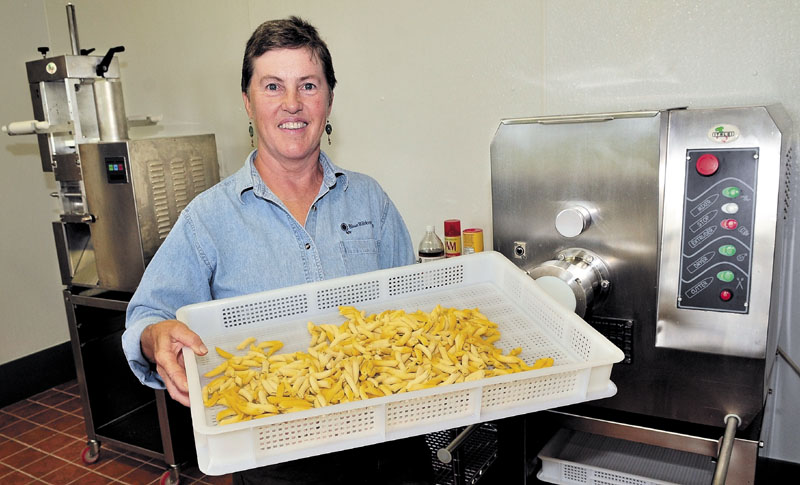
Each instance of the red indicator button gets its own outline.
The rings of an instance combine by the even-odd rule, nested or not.
[[[720,292],[720,299],[723,301],[730,301],[733,296],[732,292],[729,290],[725,289]]]
[[[704,176],[710,176],[717,172],[719,168],[719,161],[717,157],[711,154],[702,154],[698,159],[696,163],[696,168],[697,172]]]
[[[736,219],[725,219],[721,221],[721,226],[726,229],[730,230],[734,230],[738,227],[738,223]]]

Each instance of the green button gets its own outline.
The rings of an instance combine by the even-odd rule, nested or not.
[[[731,256],[735,255],[736,251],[736,250],[735,246],[731,245],[724,245],[719,248],[719,253],[725,256]]]
[[[722,281],[725,282],[731,282],[734,278],[734,274],[733,272],[728,270],[724,270],[717,273],[717,278]]]
[[[736,198],[740,195],[741,191],[740,188],[733,186],[729,187],[727,187],[722,190],[722,194],[726,197],[731,199]]]

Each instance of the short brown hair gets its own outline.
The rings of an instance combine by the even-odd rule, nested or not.
[[[262,23],[253,33],[247,43],[243,60],[241,86],[243,93],[247,93],[253,73],[253,60],[271,50],[286,48],[292,49],[301,48],[308,48],[316,59],[322,64],[323,70],[329,89],[328,93],[332,95],[336,82],[331,56],[326,44],[319,36],[316,28],[297,16],[292,16],[286,19],[272,20]]]

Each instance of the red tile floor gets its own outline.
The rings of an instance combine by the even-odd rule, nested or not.
[[[119,484],[144,485],[157,484],[168,467],[161,461],[112,447],[101,446],[100,460],[89,466],[82,461],[81,454],[86,446],[87,438],[77,383],[73,381],[58,386],[26,399],[0,409],[0,483],[4,485],[25,484]],[[189,465],[182,467],[180,485],[199,484],[231,484],[230,475],[218,477],[206,476],[194,466]]]

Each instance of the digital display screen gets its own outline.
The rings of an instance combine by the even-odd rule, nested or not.
[[[125,157],[106,157],[105,162],[107,180],[109,184],[121,184],[128,183],[128,178],[125,160]]]

